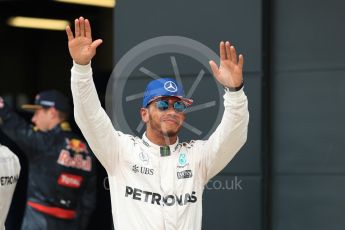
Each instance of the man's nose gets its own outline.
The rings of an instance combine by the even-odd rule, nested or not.
[[[167,110],[167,113],[175,114],[176,112],[174,108],[174,105],[169,103],[169,106]]]
[[[33,123],[35,123],[35,117],[37,116],[33,115],[31,121]]]

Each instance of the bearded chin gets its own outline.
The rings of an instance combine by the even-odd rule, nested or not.
[[[165,127],[162,126],[161,128],[163,136],[168,137],[173,137],[177,136],[179,132],[182,127],[182,125],[175,130],[170,130],[172,129],[166,130]]]
[[[175,131],[170,130],[168,131],[162,131],[163,136],[171,138],[169,137],[175,137],[178,133],[179,130]]]

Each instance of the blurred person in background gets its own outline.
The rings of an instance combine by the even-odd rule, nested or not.
[[[22,225],[22,230],[41,230],[45,229],[50,230],[80,230],[87,229],[89,218],[93,211],[96,205],[96,182],[95,159],[87,144],[76,134],[72,131],[68,122],[67,122],[71,108],[67,97],[57,90],[49,90],[38,93],[33,104],[27,105],[23,105],[22,108],[33,113],[32,120],[33,126],[17,114],[0,98],[0,129],[21,148],[28,158],[29,166],[29,173],[26,208]]]
[[[4,230],[6,226],[4,226],[6,219],[10,206],[15,188],[18,181],[20,170],[20,165],[18,157],[9,149],[7,147],[0,144],[0,230]]]

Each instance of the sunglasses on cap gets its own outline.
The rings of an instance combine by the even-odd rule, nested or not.
[[[153,102],[156,104],[156,108],[160,110],[161,111],[165,111],[169,109],[169,105],[170,105],[168,100],[158,100]],[[175,111],[176,112],[180,113],[185,111],[187,107],[187,105],[182,101],[176,101],[172,104]]]

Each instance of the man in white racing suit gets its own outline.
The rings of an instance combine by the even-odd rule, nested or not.
[[[73,60],[71,83],[72,92],[74,103],[75,119],[91,148],[108,173],[114,223],[116,229],[148,229],[152,230],[165,229],[201,229],[202,217],[202,197],[205,184],[225,167],[246,142],[249,116],[247,105],[247,98],[243,90],[243,79],[242,75],[243,61],[243,55],[237,56],[235,48],[228,43],[220,42],[220,67],[214,61],[210,61],[210,65],[215,78],[225,87],[224,102],[225,109],[222,120],[215,132],[206,141],[200,140],[180,144],[177,135],[185,118],[184,110],[192,103],[192,99],[184,98],[182,86],[173,79],[167,78],[151,81],[147,86],[144,97],[143,106],[140,110],[141,118],[146,124],[146,131],[142,138],[131,136],[115,130],[110,119],[101,106],[92,78],[91,60],[102,40],[92,40],[90,22],[81,17],[75,20],[75,29],[74,34],[70,27],[66,28],[68,39],[69,51]],[[174,90],[167,89],[172,85]]]
[[[0,144],[0,230],[5,230],[5,223],[7,216],[11,203],[14,191],[19,178],[20,170],[21,169],[19,160],[17,156],[9,149],[7,147]],[[0,105],[1,106],[2,101]]]

